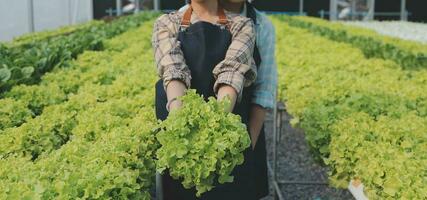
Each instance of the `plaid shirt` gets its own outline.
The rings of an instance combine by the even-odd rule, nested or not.
[[[220,85],[225,84],[232,86],[238,92],[240,100],[243,87],[249,86],[256,80],[257,72],[256,66],[253,57],[253,53],[255,42],[255,29],[252,21],[246,17],[230,15],[226,13],[230,23],[230,31],[232,35],[232,42],[226,53],[225,59],[215,66],[213,73],[215,79],[214,90],[216,94]],[[181,80],[189,89],[191,85],[191,73],[185,61],[183,53],[181,49],[180,43],[177,38],[180,28],[181,21],[184,12],[175,12],[161,16],[155,23],[153,32],[152,43],[154,49],[156,62],[159,76],[163,79],[165,88],[171,80]],[[199,21],[197,16],[193,13],[191,20],[192,23]]]
[[[257,77],[255,83],[254,82],[255,89],[252,100],[252,103],[259,105],[266,109],[273,109],[276,103],[276,99],[278,83],[277,82],[278,77],[277,66],[275,58],[275,30],[273,25],[265,14],[256,10],[257,23],[255,24],[256,36],[256,41],[257,45],[262,61],[257,72]],[[247,14],[247,8],[245,3],[242,13],[239,14],[246,17]],[[181,8],[180,11],[184,11],[189,7],[186,5]]]

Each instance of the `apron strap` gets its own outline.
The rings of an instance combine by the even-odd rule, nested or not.
[[[182,19],[181,25],[184,26],[188,27],[189,25],[190,27],[191,21],[191,17],[193,10],[191,4],[189,4],[189,6],[187,10],[186,10]]]
[[[189,6],[187,10],[185,12],[182,19],[181,26],[188,27],[190,26],[191,22],[191,18],[193,11],[193,9],[190,3]],[[218,6],[218,14],[219,18],[217,22],[217,23],[227,27],[228,30],[229,28],[229,22],[225,13],[224,9],[219,5]]]
[[[220,6],[218,4],[218,14],[219,18],[218,23],[225,26],[228,26],[228,20],[225,13],[224,9]]]

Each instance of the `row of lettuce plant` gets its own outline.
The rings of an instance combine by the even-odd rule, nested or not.
[[[395,62],[388,60],[365,57],[363,50],[356,48],[351,44],[336,42],[320,36],[306,29],[297,28],[291,25],[293,20],[273,18],[277,31],[277,57],[279,65],[279,85],[280,99],[286,102],[287,111],[294,117],[291,121],[293,125],[303,129],[308,143],[316,158],[330,167],[330,181],[333,186],[346,188],[351,179],[360,179],[364,183],[366,192],[371,199],[427,199],[427,175],[425,171],[427,167],[427,157],[425,153],[427,146],[427,95],[427,69],[405,70]]]
[[[66,26],[54,29],[55,30],[49,30],[25,34],[21,36],[14,38],[12,42],[5,44],[11,47],[15,46],[19,46],[34,42],[48,39],[60,36],[67,35],[71,34],[77,31],[84,30],[88,30],[88,28],[99,25],[106,22],[95,20],[93,20],[88,22],[80,24]]]
[[[112,41],[112,45],[120,39],[130,41],[115,52],[105,51],[96,53],[106,55],[97,57],[104,59],[108,56],[112,56],[106,63],[96,59],[87,60],[86,70],[81,71],[82,74],[87,73],[86,77],[93,76],[92,81],[87,82],[80,86],[77,92],[70,95],[68,101],[55,105],[47,106],[41,115],[28,121],[17,128],[10,128],[3,130],[1,135],[0,166],[0,199],[24,198],[33,199],[104,199],[108,198],[119,199],[151,199],[149,191],[153,187],[155,171],[155,152],[157,145],[154,132],[157,122],[154,116],[153,102],[154,86],[156,78],[152,55],[150,48],[150,34],[146,32],[151,29],[152,23],[135,30],[129,31]],[[96,71],[88,72],[92,62],[94,67],[101,63],[105,69],[118,69],[103,78],[104,82],[98,82],[99,76]]]
[[[104,45],[103,40],[111,38],[132,28],[140,26],[143,22],[153,18],[159,14],[149,12],[120,18],[109,23],[95,23],[91,26],[86,26],[86,28],[61,36],[32,41],[18,46],[8,46],[0,43],[0,94],[11,89],[14,86],[20,84],[31,84],[38,83],[43,75],[55,68],[68,67],[69,61],[75,58],[85,50],[104,50]]]
[[[83,76],[93,81],[83,82],[77,92],[69,94],[68,100],[61,103],[53,104],[45,107],[42,114],[34,118],[29,119],[19,127],[11,127],[4,129],[0,132],[0,157],[5,158],[12,154],[21,154],[25,156],[30,156],[35,159],[45,152],[49,152],[56,149],[69,140],[76,125],[76,121],[80,112],[86,110],[95,104],[104,102],[108,98],[112,98],[133,97],[145,89],[147,84],[142,84],[140,79],[139,81],[131,76],[141,76],[136,72],[142,63],[148,65],[152,59],[151,56],[142,53],[150,46],[149,38],[140,35],[152,24],[148,23],[147,25],[136,30],[124,34],[121,38],[139,38],[138,42],[131,43],[129,46],[106,62],[103,62],[103,68],[110,69],[111,73],[100,75],[94,71]],[[126,104],[122,106],[115,106],[119,115],[121,111],[125,114],[126,109],[134,109],[134,106]],[[100,54],[112,55],[107,51],[96,53]],[[100,60],[90,59],[96,64]],[[99,82],[100,77],[105,82]],[[145,78],[145,82],[151,79]],[[112,70],[115,68],[119,70]]]
[[[327,38],[335,41],[348,43],[362,50],[362,51],[367,58],[379,58],[393,60],[405,69],[412,69],[427,68],[427,45],[411,41],[407,41],[399,39],[381,35],[373,31],[361,28],[347,26],[337,23],[331,23],[324,20],[308,17],[285,17],[282,18],[287,21],[292,26],[306,29],[311,31],[312,33],[323,36]]]
[[[125,38],[127,34],[122,34],[104,41],[105,51],[87,51],[81,55],[75,60],[70,61],[68,68],[58,68],[45,74],[37,85],[19,85],[14,87],[9,91],[4,93],[2,99],[0,99],[0,130],[11,127],[17,126],[36,116],[40,115],[45,107],[61,103],[67,100],[69,95],[77,92],[80,87],[88,83],[109,84],[114,78],[117,73],[127,69],[123,67],[106,68],[105,65],[118,57],[122,57],[122,50],[142,38]],[[144,26],[147,27],[152,24],[148,23]]]

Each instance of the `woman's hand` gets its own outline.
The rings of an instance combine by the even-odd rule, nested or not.
[[[167,91],[166,91],[169,104],[169,111],[175,110],[181,107],[182,105],[182,103],[178,98],[184,95],[187,89],[184,83],[180,81],[176,80],[171,80],[167,86]]]
[[[237,98],[237,94],[236,90],[232,87],[224,84],[220,86],[218,91],[217,98],[218,101],[222,101],[224,98],[228,97],[230,101],[230,107],[225,111],[229,112],[232,112],[234,108]]]
[[[173,101],[169,104],[169,111],[172,111],[178,109],[182,106],[182,102],[179,100],[177,99]]]

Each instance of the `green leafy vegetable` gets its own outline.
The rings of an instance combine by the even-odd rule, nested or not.
[[[286,102],[287,111],[294,117],[293,125],[303,129],[314,156],[330,168],[330,182],[333,186],[346,188],[350,180],[357,178],[362,180],[369,199],[427,199],[427,159],[426,154],[427,144],[427,68],[420,67],[416,70],[404,70],[403,64],[391,59],[379,59],[374,56],[366,56],[366,52],[352,41],[341,38],[359,33],[325,30],[317,26],[330,27],[334,25],[329,22],[310,19],[283,20],[279,17],[273,19],[278,34],[277,41],[279,70],[279,88],[280,98]],[[313,21],[310,28],[294,25],[301,20]],[[412,58],[404,63],[409,69],[417,68]],[[323,34],[328,35],[332,31],[338,38],[334,38],[330,35],[325,38]],[[365,43],[367,49],[374,44]],[[376,53],[382,52],[377,48]]]
[[[282,17],[292,26],[306,29],[315,34],[322,36],[335,41],[348,43],[361,50],[367,58],[379,58],[392,60],[400,65],[405,69],[412,69],[427,68],[427,45],[425,45],[410,41],[406,41],[390,37],[380,35],[373,31],[365,29],[353,27],[349,27],[341,24],[327,22],[327,21],[310,17]]]
[[[51,71],[56,68],[65,68],[71,66],[70,62],[86,50],[91,50],[95,51],[104,50],[104,44],[105,40],[120,34],[132,28],[138,27],[145,22],[156,17],[159,13],[145,12],[140,14],[123,17],[108,23],[89,23],[89,25],[61,30],[59,30],[59,34],[49,33],[44,36],[37,34],[33,41],[30,36],[24,38],[22,41],[8,46],[0,44],[0,94],[10,90],[13,86],[21,84],[32,84],[39,83],[42,76],[46,73]]]
[[[230,175],[235,166],[242,164],[244,160],[242,152],[250,146],[250,139],[245,126],[238,115],[225,112],[225,108],[229,106],[229,102],[223,101],[218,103],[214,98],[210,98],[208,103],[193,90],[190,90],[182,99],[183,103],[183,107],[178,110],[171,112],[168,118],[160,124],[160,131],[157,135],[157,139],[161,145],[157,152],[158,163],[157,163],[158,171],[162,172],[167,169],[172,177],[176,179],[183,179],[182,183],[185,188],[196,187],[198,196],[207,191],[211,190],[216,182],[225,183],[233,181],[233,176]]]
[[[11,73],[9,69],[5,68],[1,68],[0,71],[0,78],[1,82],[5,82],[10,79],[11,75]]]
[[[157,125],[152,99],[155,82],[157,78],[153,62],[150,39],[152,23],[147,23],[142,27],[128,31],[106,42],[107,44],[124,43],[121,47],[98,52],[87,51],[76,60],[70,68],[57,69],[44,77],[40,85],[18,86],[8,93],[8,98],[0,99],[0,123],[7,127],[0,131],[0,199],[134,199],[151,200],[150,191],[154,185],[155,169],[155,152],[158,147],[154,131]],[[44,110],[32,119],[28,108],[29,104]],[[57,99],[55,93],[61,98]]]

